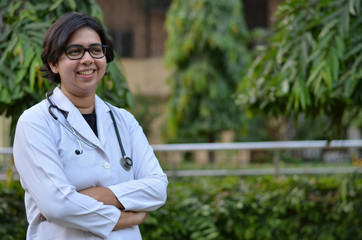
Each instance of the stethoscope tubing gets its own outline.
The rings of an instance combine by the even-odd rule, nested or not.
[[[120,136],[117,125],[116,126],[116,122],[112,111],[110,105],[109,107],[108,103],[105,102],[106,104],[110,109],[110,113],[114,126],[116,133],[116,134],[118,141],[121,151],[123,157],[126,158],[125,150],[124,150]]]
[[[76,133],[76,131],[73,127],[69,127],[67,126],[59,120],[57,116],[52,112],[52,108],[54,108],[60,111],[64,116],[66,119],[66,114],[67,112],[61,109],[53,103],[50,99],[50,96],[54,93],[51,91],[46,93],[46,98],[49,103],[48,112],[49,110],[50,115],[75,137],[76,137],[80,150],[76,150],[75,153],[78,155],[83,153],[83,149],[80,142],[81,141],[88,146],[94,149],[98,147],[97,146],[89,141],[90,140],[84,139]],[[110,114],[113,122],[116,133],[117,139],[118,140],[122,156],[120,160],[120,163],[123,168],[127,171],[129,171],[133,165],[133,162],[131,158],[127,157],[121,140],[117,125],[110,105],[106,102],[104,101],[107,106],[108,106],[110,110]]]
[[[82,141],[83,143],[92,148],[97,148],[97,146],[90,142],[88,142],[82,138],[78,135],[73,127],[70,128],[63,123],[58,119],[56,119],[61,125],[69,131],[72,135],[76,137],[78,141]],[[79,144],[80,148],[82,148],[80,143],[81,142],[77,143]],[[81,152],[83,152],[82,150],[84,149],[82,149]]]
[[[128,171],[129,171],[133,164],[133,162],[131,158],[127,157],[127,156],[123,147],[123,146],[118,129],[115,118],[114,117],[113,112],[110,105],[106,102],[104,101],[107,106],[108,106],[110,110],[110,114],[113,122],[116,133],[116,134],[121,151],[122,155],[122,158],[120,159],[120,163],[123,168]]]
[[[52,95],[52,92],[47,92],[46,95],[47,101],[48,99],[49,105],[48,110],[51,116],[66,129],[74,136],[76,137],[78,141],[78,145],[79,145],[81,149],[80,152],[83,152],[83,150],[79,141],[81,141],[88,146],[92,148],[96,148],[97,146],[90,142],[85,140],[78,135],[73,127],[69,127],[67,126],[59,120],[57,116],[52,112],[51,108],[55,108],[57,109],[64,114],[64,111],[60,109],[50,100],[50,96]]]

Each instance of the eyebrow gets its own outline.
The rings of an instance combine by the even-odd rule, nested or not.
[[[67,46],[64,48],[73,47],[82,47],[82,48],[85,46],[78,44],[71,44]],[[89,45],[87,46],[89,47],[96,46],[100,46],[103,44],[99,43],[93,43]]]

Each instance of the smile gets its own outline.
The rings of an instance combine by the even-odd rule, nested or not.
[[[89,75],[93,74],[95,70],[85,70],[87,71],[83,71],[77,72],[81,75]]]

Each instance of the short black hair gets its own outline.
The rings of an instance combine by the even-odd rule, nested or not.
[[[114,58],[113,51],[113,47],[110,41],[107,37],[106,33],[102,25],[94,18],[85,14],[76,12],[71,12],[65,14],[61,17],[53,24],[49,28],[44,38],[43,45],[43,49],[41,57],[43,64],[41,70],[46,78],[51,82],[60,83],[60,75],[53,73],[48,63],[57,64],[60,57],[62,55],[68,41],[72,34],[79,29],[84,27],[88,27],[92,29],[97,32],[100,38],[103,45],[107,45],[108,47],[105,55],[107,63],[111,62]]]

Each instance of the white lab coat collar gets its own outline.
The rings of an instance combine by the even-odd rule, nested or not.
[[[82,115],[79,111],[74,105],[62,92],[59,87],[55,88],[51,97],[52,102],[56,105],[61,109],[68,112],[67,119],[68,123],[77,131],[77,133],[98,147],[102,149],[105,143],[107,137],[107,133],[112,125],[112,120],[109,113],[110,109],[106,103],[96,95],[95,100],[95,107],[97,123],[98,139]]]

